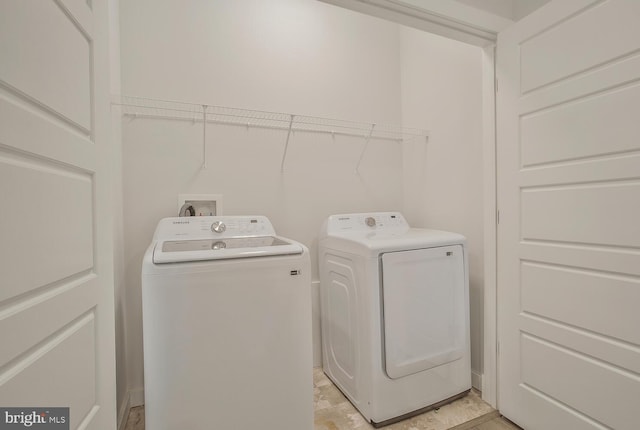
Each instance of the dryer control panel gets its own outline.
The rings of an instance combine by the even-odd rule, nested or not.
[[[384,231],[405,230],[410,228],[401,213],[397,212],[377,212],[375,213],[341,214],[330,216],[327,221],[327,231],[329,234],[334,233],[352,231],[356,232],[377,231]]]

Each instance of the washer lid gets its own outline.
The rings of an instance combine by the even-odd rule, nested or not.
[[[231,259],[254,257],[263,257],[281,255],[294,255],[303,253],[302,245],[274,236],[255,236],[253,237],[240,237],[236,238],[175,240],[157,241],[153,253],[153,262],[157,264],[196,261]]]

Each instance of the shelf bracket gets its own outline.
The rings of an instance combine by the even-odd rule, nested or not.
[[[207,153],[206,148],[207,150],[206,137],[206,126],[207,120],[206,113],[208,106],[209,105],[202,105],[203,111],[203,134],[202,155],[203,163],[202,161],[201,169],[207,169]]]
[[[371,128],[367,137],[366,138],[365,144],[361,152],[358,162],[356,166],[356,173],[359,173],[359,168],[369,143],[374,130],[376,124],[375,123],[371,125]]]
[[[294,121],[295,117],[295,115],[290,115],[290,119],[286,141],[282,158],[281,165],[281,173],[285,172],[284,171],[284,166],[287,154],[288,147],[291,134],[292,130],[292,125]]]

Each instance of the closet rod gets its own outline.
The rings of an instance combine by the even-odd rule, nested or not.
[[[324,134],[329,134],[337,136],[351,137],[366,138],[368,134],[364,133],[348,132],[321,130],[301,129],[296,129],[294,125],[292,128],[292,132],[298,132]],[[202,122],[202,118],[178,118],[170,116],[141,114],[124,113],[123,115],[135,118],[156,119],[160,119],[172,121],[186,121],[194,123],[198,123]],[[262,125],[242,123],[231,123],[219,120],[206,119],[208,124],[227,125],[246,127],[250,127],[273,130],[288,130],[289,126],[278,126]],[[371,136],[371,140],[378,140],[398,142],[405,140],[400,138],[394,138],[379,136]],[[421,136],[412,136],[413,139]]]
[[[123,107],[123,115],[139,118],[150,118],[174,120],[186,120],[194,122],[204,121],[224,125],[237,125],[268,129],[287,130],[289,138],[291,132],[307,132],[356,137],[378,140],[398,141],[411,140],[415,138],[428,136],[428,132],[422,129],[376,124],[372,133],[372,123],[361,122],[256,110],[243,109],[205,104],[199,104],[129,96],[114,96],[112,103]],[[207,106],[207,112],[203,115],[203,106]]]

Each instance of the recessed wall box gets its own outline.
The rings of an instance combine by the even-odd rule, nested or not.
[[[179,194],[178,199],[178,216],[218,216],[222,215],[222,194]]]

